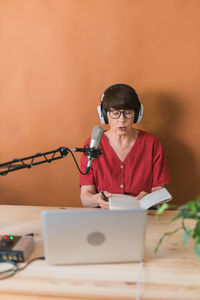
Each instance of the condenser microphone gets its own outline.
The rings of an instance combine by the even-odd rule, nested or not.
[[[103,128],[102,128],[99,126],[94,126],[92,131],[90,143],[88,148],[86,152],[87,157],[88,161],[86,169],[86,174],[88,174],[90,170],[92,163],[100,154],[99,153],[100,151],[98,150],[101,140],[103,133]]]

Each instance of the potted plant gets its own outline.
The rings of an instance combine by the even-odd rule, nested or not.
[[[162,242],[165,237],[170,236],[181,230],[183,231],[182,243],[183,247],[187,242],[190,237],[194,240],[194,248],[195,254],[199,259],[200,257],[200,195],[199,195],[192,201],[190,201],[183,205],[179,206],[166,203],[165,203],[158,209],[156,213],[156,217],[163,213],[165,210],[170,209],[174,209],[178,210],[178,211],[177,215],[173,217],[169,222],[173,222],[179,219],[181,219],[181,226],[176,229],[173,231],[168,232],[164,233],[162,237],[160,239],[154,251],[157,252]],[[187,227],[185,224],[185,219],[193,219],[194,221],[194,226],[192,229]]]

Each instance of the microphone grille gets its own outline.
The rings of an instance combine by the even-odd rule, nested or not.
[[[92,131],[91,140],[95,141],[94,144],[95,144],[94,147],[97,148],[99,147],[103,133],[104,131],[102,127],[98,126],[94,126]]]

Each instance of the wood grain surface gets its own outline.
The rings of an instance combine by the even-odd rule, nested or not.
[[[73,265],[56,266],[48,265],[46,261],[39,260],[32,263],[27,268],[8,279],[0,280],[0,300],[45,300],[50,299],[54,300],[61,299],[75,300],[86,299],[156,299],[170,300],[183,299],[187,300],[196,299],[200,300],[200,260],[195,257],[193,249],[193,243],[191,239],[184,248],[181,244],[182,234],[180,233],[165,240],[156,255],[154,249],[159,239],[164,232],[172,230],[179,226],[179,222],[169,223],[170,218],[176,213],[169,210],[157,219],[156,219],[153,213],[149,210],[147,226],[145,246],[145,258],[143,264],[137,263],[101,264]],[[41,219],[40,215],[42,210],[47,210],[57,209],[57,207],[19,206],[0,205],[0,234],[25,235],[23,234],[34,233],[35,244],[35,248],[29,259],[43,255],[43,246],[41,230]],[[187,226],[193,226],[192,221]]]

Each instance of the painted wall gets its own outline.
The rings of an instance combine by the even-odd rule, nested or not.
[[[62,145],[70,148],[81,147],[90,134],[94,125],[100,125],[96,112],[96,107],[99,103],[102,92],[111,84],[121,82],[131,84],[139,94],[145,109],[144,118],[140,128],[156,134],[163,144],[173,182],[167,187],[174,197],[174,202],[179,203],[190,200],[199,193],[200,163],[199,149],[200,73],[200,1],[195,0],[36,0],[0,0],[0,131],[0,158],[2,162],[56,149]],[[11,173],[0,178],[0,203],[9,204],[79,206],[79,174],[72,159],[69,154],[65,159],[32,168]],[[76,158],[80,160],[80,155],[75,153]]]

